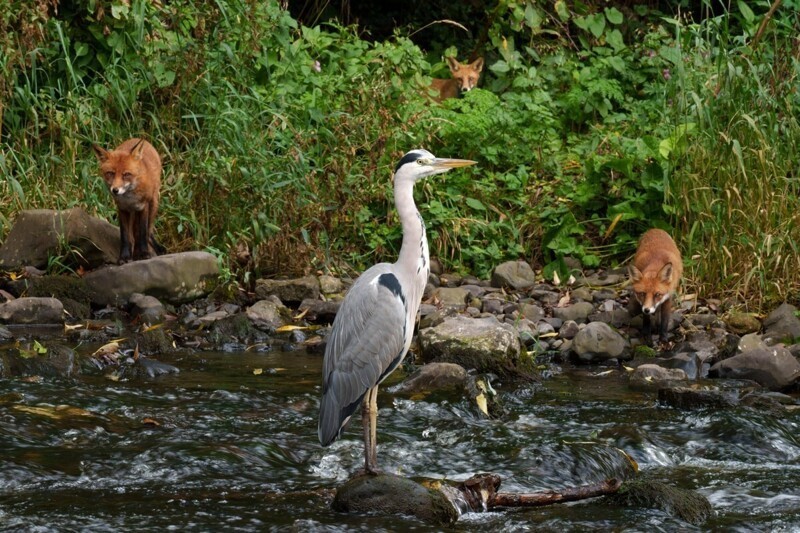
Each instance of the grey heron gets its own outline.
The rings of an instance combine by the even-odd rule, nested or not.
[[[411,150],[401,158],[394,171],[394,200],[404,233],[397,262],[376,264],[360,275],[347,293],[334,320],[325,350],[318,430],[319,442],[326,447],[337,439],[360,404],[362,408],[363,437],[365,448],[365,472],[377,473],[376,430],[378,385],[400,365],[411,344],[416,317],[429,273],[429,252],[424,223],[413,199],[414,183],[423,178],[477,163],[470,160],[438,158],[426,150]]]

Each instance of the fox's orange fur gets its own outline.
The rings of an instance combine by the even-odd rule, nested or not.
[[[431,87],[436,90],[439,94],[436,100],[441,101],[445,99],[458,97],[461,93],[469,91],[477,86],[483,66],[484,62],[483,58],[479,58],[471,63],[461,63],[453,57],[446,57],[453,78],[447,79],[433,79]]]
[[[154,226],[159,204],[162,167],[160,156],[152,145],[144,139],[133,138],[125,141],[113,150],[108,151],[96,145],[93,147],[100,163],[100,172],[110,191],[117,207],[120,229],[120,247],[119,262],[123,263],[132,260],[145,259],[163,252],[163,248],[155,241],[153,234]]]
[[[635,298],[642,307],[643,315],[643,334],[649,343],[651,332],[651,317],[660,310],[660,323],[659,334],[662,341],[666,339],[672,308],[672,297],[679,285],[683,271],[681,255],[674,241],[668,233],[659,229],[649,229],[641,238],[633,262],[629,267],[629,273]]]

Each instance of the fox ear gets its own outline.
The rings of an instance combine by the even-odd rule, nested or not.
[[[658,274],[659,279],[663,282],[667,283],[671,281],[673,271],[673,267],[671,262],[664,265],[660,270]]]
[[[130,152],[134,159],[139,160],[142,158],[142,153],[144,146],[144,139],[139,139],[137,143],[132,147]]]
[[[460,66],[460,64],[458,60],[454,57],[446,57],[446,61],[448,64],[451,71],[451,72],[455,72],[459,70]]]
[[[633,282],[637,282],[641,280],[642,278],[642,274],[641,272],[635,265],[631,264],[628,268],[629,275],[631,279]]]
[[[98,159],[101,163],[107,161],[108,157],[108,151],[97,145],[92,145],[92,147]]]
[[[481,72],[483,68],[484,64],[484,60],[482,57],[477,59],[470,65],[473,67],[476,72]]]

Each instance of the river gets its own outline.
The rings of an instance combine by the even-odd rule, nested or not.
[[[320,354],[275,351],[263,353],[185,353],[162,358],[182,369],[180,374],[132,382],[114,382],[100,376],[68,380],[0,380],[0,531],[434,531],[411,517],[347,516],[329,510],[332,489],[363,464],[360,421],[355,418],[342,440],[322,449],[315,438],[321,362]],[[379,396],[378,458],[381,469],[415,478],[462,480],[480,471],[500,474],[504,491],[532,491],[601,481],[604,467],[588,449],[609,446],[624,450],[653,478],[702,493],[711,501],[716,515],[701,526],[693,527],[660,510],[609,507],[598,500],[507,512],[473,513],[461,517],[454,531],[598,530],[635,531],[800,531],[800,446],[797,415],[746,409],[683,411],[657,405],[655,394],[628,391],[622,370],[600,375],[597,368],[565,367],[537,385],[494,384],[508,413],[502,421],[482,419],[472,402],[459,394],[414,398],[391,395],[384,386]]]

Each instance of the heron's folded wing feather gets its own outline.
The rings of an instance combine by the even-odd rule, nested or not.
[[[390,273],[390,264],[381,264],[373,267],[360,276],[346,296],[338,312],[328,339],[323,366],[323,395],[320,408],[320,438],[333,432],[332,440],[353,412],[368,389],[377,385],[404,355],[405,347],[406,310],[403,298],[378,281],[381,275]]]

